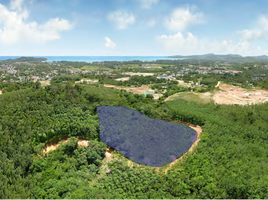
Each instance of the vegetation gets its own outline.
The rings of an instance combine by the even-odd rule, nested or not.
[[[159,61],[151,63],[137,61],[125,62],[115,62],[93,63],[92,65],[103,65],[108,68],[114,69],[115,76],[99,74],[93,71],[87,74],[72,69],[85,67],[87,63],[58,62],[48,63],[37,63],[33,62],[12,64],[13,68],[6,62],[1,62],[1,79],[0,88],[3,93],[0,97],[0,198],[24,198],[69,198],[73,199],[94,198],[145,198],[230,198],[234,199],[241,198],[268,199],[268,116],[268,103],[244,106],[232,105],[215,105],[210,102],[206,104],[185,99],[179,99],[165,102],[161,101],[169,96],[178,92],[198,91],[202,92],[215,89],[218,80],[230,84],[238,84],[243,87],[251,87],[250,84],[267,89],[267,67],[265,61],[245,61],[229,63],[230,68],[243,71],[235,74],[227,73],[217,73],[200,74],[195,71],[201,65],[222,67],[226,61],[185,59],[177,61]],[[188,153],[165,173],[165,166],[158,169],[134,163],[131,167],[126,158],[115,150],[113,151],[114,159],[110,160],[105,160],[106,145],[99,140],[99,123],[96,106],[123,106],[141,112],[148,117],[182,121],[201,126],[203,130],[200,141],[194,151]],[[74,84],[75,80],[80,80],[85,77],[98,79],[104,82],[109,79],[113,80],[117,77],[122,77],[120,69],[123,65],[140,67],[144,64],[151,64],[164,65],[160,68],[154,68],[162,73],[171,74],[185,69],[185,75],[175,77],[190,82],[191,86],[187,87],[180,86],[177,82],[165,79],[158,79],[154,76],[150,77],[134,77],[122,84],[131,85],[147,84],[151,82],[152,89],[162,91],[165,95],[156,102],[150,95],[145,96],[105,87],[100,84]],[[64,137],[69,137],[69,142],[64,143],[54,151],[45,154],[43,150],[48,142],[59,140]],[[38,81],[34,82],[27,78],[35,75],[45,78],[52,78],[51,85],[42,87]],[[83,138],[91,140],[88,147],[77,146],[77,138]]]

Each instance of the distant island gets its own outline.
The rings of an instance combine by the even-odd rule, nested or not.
[[[9,59],[3,61],[12,62],[40,62],[45,61],[48,59],[46,58],[42,58],[28,57],[19,57],[21,58]]]
[[[218,55],[211,53],[210,54],[198,55],[191,55],[185,56],[181,55],[167,56],[170,58],[180,58],[196,60],[210,60],[227,61],[245,61],[262,60],[268,60],[268,56],[264,55],[260,56],[248,56],[244,57],[240,55],[236,54]]]

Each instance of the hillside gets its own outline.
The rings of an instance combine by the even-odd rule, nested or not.
[[[240,55],[236,54],[221,55],[217,55],[212,53],[211,54],[197,55],[191,55],[187,56],[179,55],[169,56],[169,58],[181,58],[195,60],[204,60],[221,61],[229,61],[238,62],[245,61],[243,62],[250,61],[266,61],[268,60],[268,56],[265,55],[261,56],[248,56],[244,57]]]
[[[75,86],[67,82],[63,84],[56,84],[37,89],[31,88],[0,94],[0,159],[0,198],[70,198],[74,199],[89,198],[207,198],[268,198],[267,165],[268,145],[268,131],[267,120],[268,104],[241,106],[202,104],[181,100],[162,102],[157,102],[141,95],[135,95],[122,90],[118,90],[97,85],[76,84]],[[126,158],[116,151],[111,154],[118,159],[104,161],[105,153],[107,146],[99,140],[99,125],[96,106],[114,106],[114,105],[127,107],[143,113],[148,117],[181,121],[201,126],[203,131],[198,145],[181,160],[177,162],[165,173],[165,166],[157,170],[151,167],[135,164],[129,166]],[[71,137],[71,141],[65,143],[60,147],[41,158],[36,155],[41,155],[46,143],[63,137]],[[77,138],[90,139],[89,148],[77,145]]]

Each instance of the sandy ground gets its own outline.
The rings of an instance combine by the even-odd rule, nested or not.
[[[191,87],[193,83],[191,80],[189,83],[186,83],[182,80],[178,80],[179,85],[181,85],[185,87]]]
[[[46,80],[48,81],[40,81],[41,85],[43,86],[50,85],[50,81]]]
[[[251,90],[250,91],[240,87],[236,86],[222,84],[218,84],[221,91],[216,91],[212,98],[216,104],[224,104],[228,105],[235,104],[241,105],[262,103],[268,101],[268,91],[264,90],[259,90],[255,89]]]
[[[1,96],[2,92],[0,89],[0,94]]]
[[[121,74],[126,74],[132,76],[136,75],[143,76],[152,76],[155,74],[153,73],[139,73],[129,72],[125,72]]]
[[[114,79],[117,81],[127,81],[131,78],[129,77],[121,77],[123,78]]]
[[[112,154],[113,150],[108,147],[105,153],[105,158],[109,161],[113,160],[113,158]]]
[[[144,92],[148,92],[150,89],[150,85],[143,85],[140,87],[124,87],[112,85],[107,84],[103,84],[103,86],[108,87],[114,87],[112,88],[127,90],[125,91],[131,92],[135,94],[141,94],[139,95],[146,93]],[[162,96],[164,95],[162,94],[153,94],[154,99],[158,99]]]
[[[59,142],[52,142],[48,144],[43,151],[43,153],[47,153],[51,151],[53,151],[60,145]],[[85,139],[79,139],[78,141],[78,145],[81,146],[87,146],[89,142],[89,140]],[[64,143],[68,142],[68,139],[65,139],[61,140],[62,143]]]

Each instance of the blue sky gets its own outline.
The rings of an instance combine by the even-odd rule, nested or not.
[[[182,55],[213,53],[220,54],[263,55],[268,55],[268,0],[262,0],[166,0],[0,0],[0,56],[149,56]]]

